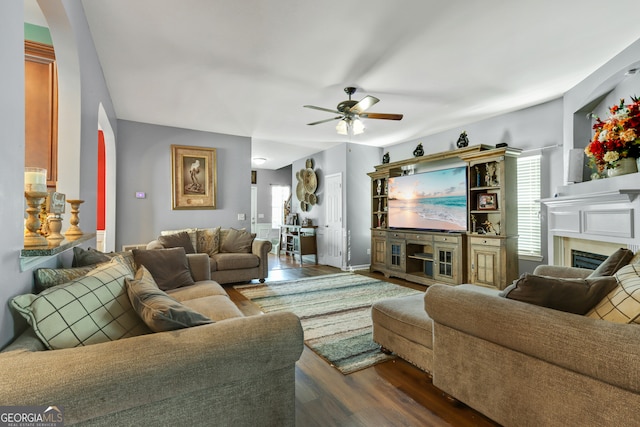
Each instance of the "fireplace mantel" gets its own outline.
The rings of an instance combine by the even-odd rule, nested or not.
[[[546,215],[548,219],[548,257],[553,263],[557,263],[558,259],[554,254],[560,250],[559,243],[560,238],[580,239],[621,245],[636,251],[640,248],[640,238],[636,229],[640,221],[640,173],[635,173],[610,178],[563,186],[559,188],[556,196],[552,198],[542,199],[541,203],[546,209]]]

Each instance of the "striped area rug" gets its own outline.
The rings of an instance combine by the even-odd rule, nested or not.
[[[233,286],[237,291],[261,307],[264,312],[289,311],[295,313],[301,320],[305,338],[305,344],[345,375],[392,358],[393,356],[385,355],[372,340],[372,324],[370,310],[372,304],[380,299],[421,293],[415,290],[365,276],[351,273],[339,273],[330,275],[287,281]]]

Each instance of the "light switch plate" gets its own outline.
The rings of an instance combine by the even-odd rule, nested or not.
[[[244,221],[246,219],[246,215],[243,213],[239,213],[238,216],[238,220],[240,221]]]

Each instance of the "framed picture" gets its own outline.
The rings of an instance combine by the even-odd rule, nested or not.
[[[172,209],[216,209],[217,181],[216,149],[212,148],[187,146],[171,145],[172,189]]]
[[[478,198],[477,204],[479,210],[497,210],[497,193],[479,193]]]
[[[257,171],[253,170],[251,172],[251,184],[257,184]]]

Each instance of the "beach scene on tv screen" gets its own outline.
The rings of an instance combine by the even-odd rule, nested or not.
[[[405,176],[389,178],[388,206],[389,226],[395,228],[405,228],[439,230],[465,231],[467,227],[467,200],[466,167],[460,167]]]

